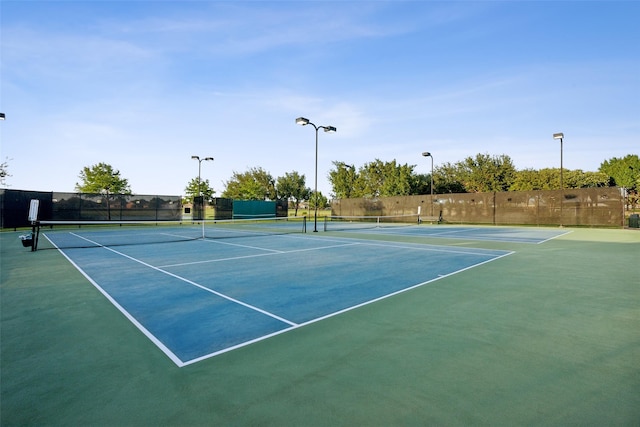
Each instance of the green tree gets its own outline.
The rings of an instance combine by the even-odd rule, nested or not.
[[[560,188],[560,172],[559,168],[546,168],[541,170],[529,169],[520,170],[516,172],[514,180],[509,189],[513,191],[551,190]]]
[[[455,164],[448,163],[448,162],[434,168],[434,193],[438,194],[453,193],[465,193],[466,190],[461,180],[459,168]]]
[[[413,174],[412,177],[411,187],[412,189],[410,194],[414,195],[427,194],[431,193],[430,185],[431,187],[431,178],[430,174]],[[435,192],[435,172],[434,174],[434,194]]]
[[[332,193],[335,198],[342,199],[352,197],[354,190],[354,185],[357,178],[357,174],[354,166],[345,164],[345,163],[337,161],[333,161],[335,168],[329,172],[328,178],[332,186]]]
[[[132,194],[129,184],[127,179],[121,177],[119,171],[114,169],[111,165],[104,163],[99,163],[90,167],[84,167],[79,176],[81,182],[75,184],[76,191],[84,193],[121,194]]]
[[[194,199],[199,193],[203,196],[203,200],[207,201],[211,201],[216,191],[210,186],[209,180],[200,180],[200,187],[198,177],[196,177],[190,181],[184,189],[185,193],[185,197],[183,199],[183,203],[193,203]]]
[[[110,206],[112,198],[114,194],[123,194],[128,195],[132,194],[127,179],[122,178],[119,171],[114,169],[111,165],[104,163],[99,163],[90,167],[84,167],[79,176],[81,183],[76,183],[76,191],[83,193],[97,193],[104,194],[107,204],[108,220],[111,220],[111,211]]]
[[[323,192],[318,191],[317,196],[317,203],[318,209],[323,209],[329,206],[329,203],[327,197],[326,197],[321,193]],[[309,206],[310,210],[315,210],[316,206],[316,199],[315,195],[316,193],[312,190],[310,191],[309,200]]]
[[[565,188],[582,188],[605,187],[609,185],[609,178],[606,173],[598,172],[586,172],[578,169],[576,170],[569,170],[564,173],[564,182]]]
[[[474,157],[468,157],[458,164],[461,179],[467,192],[482,192],[507,191],[515,179],[515,168],[509,156],[504,155],[496,156],[491,156],[488,154],[478,154]]]
[[[513,183],[508,190],[515,191],[548,190],[560,189],[560,172],[559,168],[546,168],[540,170],[528,169],[517,171]],[[609,178],[603,172],[585,172],[581,170],[563,170],[563,184],[565,188],[586,188],[607,186]]]
[[[611,185],[615,185],[626,189],[626,205],[635,211],[637,204],[640,199],[639,195],[640,189],[640,158],[636,155],[629,154],[622,158],[614,158],[604,161],[601,165],[599,170],[610,177]]]
[[[295,215],[297,215],[299,203],[308,199],[311,191],[305,185],[305,175],[301,175],[296,171],[289,173],[285,173],[285,175],[277,178],[276,189],[279,198],[293,201],[295,205]]]
[[[377,159],[374,161],[366,164],[360,169],[354,182],[353,197],[383,197],[403,195],[410,195],[416,188],[417,181],[413,171],[416,165],[398,165],[395,160],[387,163]]]
[[[241,200],[277,200],[277,195],[275,185],[275,181],[269,173],[260,167],[254,167],[243,173],[234,172],[232,178],[225,183],[226,188],[222,194],[223,197]]]
[[[640,190],[640,159],[638,155],[630,154],[622,158],[618,158],[614,157],[608,160],[605,160],[600,166],[599,171],[608,175],[611,179],[613,185],[635,191]]]

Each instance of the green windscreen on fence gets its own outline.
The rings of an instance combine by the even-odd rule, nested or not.
[[[276,201],[250,200],[233,200],[233,218],[238,219],[247,218],[272,217],[276,216]]]

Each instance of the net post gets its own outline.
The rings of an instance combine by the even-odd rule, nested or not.
[[[38,199],[32,199],[30,202],[30,206],[28,216],[28,220],[32,223],[31,242],[31,251],[35,251],[37,249],[36,236],[36,224],[38,223],[39,203],[40,203]]]
[[[39,221],[34,221],[32,224],[32,246],[31,250],[33,251],[37,251],[39,237],[40,231],[41,226]]]

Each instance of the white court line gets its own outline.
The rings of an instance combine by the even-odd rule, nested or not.
[[[220,244],[225,245],[234,246],[259,250],[278,253],[283,253],[283,251],[278,250],[259,247],[248,245],[237,244],[233,243],[216,240],[209,239],[205,238],[203,240],[209,243],[216,244]]]
[[[537,243],[537,244],[541,244],[546,242],[557,238],[571,233],[574,232],[571,230],[569,230],[564,233],[560,234],[557,235],[544,240]]]
[[[240,344],[230,347],[184,362],[185,366],[205,360],[236,349],[291,331],[344,313],[397,295],[420,287],[459,273],[516,253],[512,251],[495,257],[466,267],[444,275],[439,275],[435,278],[390,293],[355,305],[296,325],[267,335],[262,336]]]
[[[81,236],[71,233],[75,236],[97,245],[111,252],[162,273],[177,279],[232,302],[258,312],[292,326],[297,326],[298,324],[269,312],[211,289],[185,278],[149,264],[145,262],[105,246],[99,244]],[[136,326],[138,326],[143,333],[151,338],[154,343],[159,344],[158,346],[174,361],[179,360],[178,366],[184,366],[184,362],[182,361],[153,335],[130,315],[123,307],[116,303],[112,297],[91,279],[74,263],[65,255],[65,257],[71,261],[73,265],[81,271],[101,292],[105,294],[112,303],[128,318],[133,321]]]
[[[572,232],[573,231],[568,231],[540,241],[530,241],[536,239],[535,237],[529,238],[508,237],[492,236],[464,236],[460,239],[465,239],[477,241],[486,241],[499,242],[514,243],[537,244],[541,244]],[[465,227],[464,229],[444,231],[432,233],[420,234],[419,235],[409,234],[409,236],[422,237],[446,237],[452,234],[468,232],[468,231],[483,230],[483,228],[474,227],[470,228]],[[395,232],[395,230],[387,232],[385,228],[377,230],[372,230],[372,234],[407,236],[407,233],[403,233]],[[413,226],[404,228],[416,229],[420,226]]]
[[[205,287],[190,280],[154,266],[78,235],[78,237],[121,256],[160,272],[168,275],[223,298],[264,314],[290,325],[281,330],[189,360],[183,361],[178,357],[120,305],[86,273],[47,237],[50,242],[120,311],[179,367],[183,367],[237,349],[310,324],[318,322],[408,291],[493,261],[515,253],[513,250],[499,255],[494,253],[503,251],[494,251],[492,258],[437,277],[352,306],[302,323],[293,322]],[[403,249],[426,250],[475,255],[491,255],[488,250],[477,252],[444,250],[436,248],[420,248],[418,243],[401,246],[381,243],[374,243],[368,240],[358,239],[326,239],[330,241],[340,242],[342,244],[292,251],[299,252],[348,246],[361,245],[388,247],[394,247]],[[255,255],[255,256],[276,255],[272,253]],[[344,240],[352,241],[344,243]]]
[[[44,235],[45,237],[82,275],[101,293],[135,326],[163,352],[178,366],[181,367],[185,365],[183,361],[176,355],[139,322],[104,289],[96,282],[78,265],[45,234]]]
[[[185,278],[147,263],[143,261],[108,247],[100,245],[103,248],[116,254],[131,260],[152,269],[180,280],[199,288],[233,302],[261,313],[290,325],[297,325],[295,323],[259,308],[243,302],[211,289]],[[76,236],[92,243],[97,243],[85,238],[81,236]]]
[[[161,268],[165,268],[183,266],[189,265],[210,263],[228,261],[233,260],[253,258],[276,255],[297,253],[301,252],[321,250],[348,246],[359,245],[362,243],[346,243],[339,245],[335,245],[312,248],[301,249],[286,251],[278,251],[275,253],[265,253],[232,257],[189,262],[173,264],[164,265],[158,266]]]
[[[246,259],[283,254],[288,254],[337,248],[358,245],[402,249],[425,251],[448,253],[471,255],[485,255],[494,256],[496,252],[503,253],[506,251],[500,250],[495,250],[474,248],[464,249],[449,249],[445,246],[440,246],[432,245],[431,247],[421,244],[394,244],[378,242],[373,242],[369,240],[351,239],[344,239],[350,241],[356,240],[356,242],[345,242],[344,240],[326,239],[332,241],[342,243],[340,244],[313,248],[299,249],[287,251],[278,251],[275,253],[266,253],[223,258],[162,265],[158,266],[160,268],[166,268],[229,261],[241,259]],[[248,248],[261,249],[249,246],[245,246]]]
[[[468,248],[468,250],[443,249],[449,246],[439,246],[433,245],[430,247],[417,247],[403,246],[398,244],[394,244],[372,243],[369,240],[369,245],[403,249],[409,249],[423,251],[439,252],[448,253],[460,254],[475,255],[488,255],[492,256],[497,252],[503,253],[509,251],[488,249],[474,248]]]
[[[419,243],[412,243],[410,242],[404,243],[375,240],[351,238],[319,237],[319,239],[337,242],[354,241],[358,242],[362,245],[378,246],[414,250],[438,252],[477,255],[481,255],[510,252],[509,251],[496,249],[472,248],[448,249],[454,246],[434,245]]]

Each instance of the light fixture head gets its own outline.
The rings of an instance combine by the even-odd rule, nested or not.
[[[431,153],[429,152],[424,152],[423,151],[422,156],[427,157],[431,157]]]
[[[332,126],[324,126],[324,131],[332,133],[337,131],[336,127]]]
[[[207,157],[202,160],[208,161],[212,161],[215,159],[212,157]]]
[[[554,133],[553,136],[554,139],[563,139],[564,137],[563,133]]]
[[[0,120],[5,120],[5,113],[0,113]]]
[[[304,126],[309,124],[309,119],[302,117],[298,117],[296,120],[296,124]]]
[[[199,160],[199,156],[193,155],[192,154],[191,159]]]

